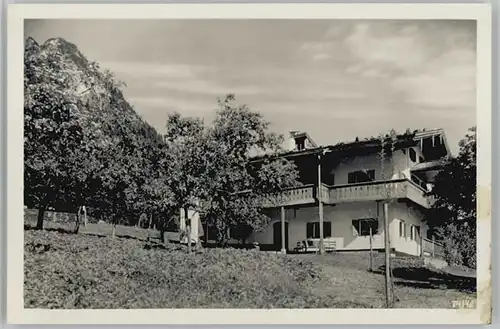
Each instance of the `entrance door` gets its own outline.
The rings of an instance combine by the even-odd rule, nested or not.
[[[275,222],[273,225],[273,243],[276,251],[277,250],[281,250],[282,246],[282,238],[281,227],[282,223],[280,222]],[[289,223],[285,222],[285,247],[287,251],[288,249],[288,224]]]

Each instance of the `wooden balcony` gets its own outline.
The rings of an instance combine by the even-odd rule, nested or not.
[[[316,199],[316,187],[313,185],[305,185],[294,188],[287,189],[282,193],[280,195],[267,197],[263,202],[264,207],[290,206],[295,205],[308,204],[315,203]]]
[[[405,199],[410,200],[426,208],[431,207],[431,199],[425,195],[426,193],[421,187],[406,179],[398,179],[400,180],[380,181],[343,185],[332,186],[322,185],[319,194],[322,201],[326,204],[333,204],[354,202],[367,201],[375,201],[393,199]],[[315,203],[317,199],[317,187],[313,185],[305,185],[295,188],[288,189],[278,196],[265,198],[264,207],[272,207],[298,205]]]
[[[399,179],[401,180],[381,181],[369,182],[363,183],[335,186],[327,187],[323,187],[322,195],[322,199],[324,203],[333,204],[360,201],[372,201],[392,199],[408,199],[428,209],[431,204],[429,198],[421,187],[406,179]]]

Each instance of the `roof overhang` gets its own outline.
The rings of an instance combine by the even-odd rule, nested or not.
[[[430,162],[450,156],[451,152],[445,135],[443,129],[434,129],[430,130],[426,130],[420,131],[415,134],[414,139],[420,147],[426,161]]]
[[[434,182],[437,174],[444,169],[447,164],[450,162],[446,160],[437,160],[428,162],[420,163],[414,166],[410,169],[410,173],[420,178],[427,182]]]
[[[430,171],[437,171],[442,170],[448,163],[449,165],[449,161],[441,160],[436,160],[434,161],[426,162],[417,164],[411,168],[411,171],[416,173]]]
[[[395,149],[399,149],[417,146],[421,147],[426,160],[432,161],[444,158],[451,154],[446,138],[442,129],[429,130],[419,131],[412,134],[403,134],[396,137]],[[339,154],[344,153],[367,153],[378,152],[381,148],[380,139],[374,138],[373,139],[344,143],[340,143],[333,145],[321,146],[309,149],[298,151],[290,151],[282,153],[278,155],[262,155],[253,158],[252,162],[258,162],[268,158],[281,157],[289,159],[300,157],[317,155],[329,153]]]

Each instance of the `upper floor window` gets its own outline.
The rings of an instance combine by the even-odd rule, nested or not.
[[[416,152],[413,148],[410,148],[409,151],[410,160],[413,162],[416,162],[417,161],[417,157]]]
[[[350,184],[367,182],[374,181],[375,179],[375,170],[358,170],[360,171],[356,171],[348,173],[348,183]]]
[[[327,185],[335,185],[335,175],[333,170],[329,173],[323,173],[322,176],[322,182]]]
[[[296,146],[297,150],[304,150],[305,148],[305,141],[304,139],[302,140],[297,140],[296,142]]]

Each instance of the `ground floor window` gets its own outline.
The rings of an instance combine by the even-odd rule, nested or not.
[[[306,234],[307,238],[320,238],[320,223],[318,222],[311,222],[306,224]],[[332,236],[331,227],[331,222],[323,222],[323,237],[330,237]]]
[[[201,224],[203,225],[204,235],[203,239],[205,242],[210,241],[216,241],[217,239],[218,231],[216,226],[214,225],[209,224],[205,222],[205,223]]]
[[[411,229],[410,233],[411,237],[411,240],[417,240],[419,235],[420,235],[420,227],[415,225],[411,225]]]
[[[367,218],[365,219],[360,219],[354,220],[352,221],[352,225],[355,235],[364,236],[369,236],[370,234],[370,228],[371,230],[372,235],[378,234],[378,228],[379,224],[377,219],[373,218]]]
[[[400,221],[399,224],[399,236],[402,237],[406,237],[406,223],[404,221]]]

